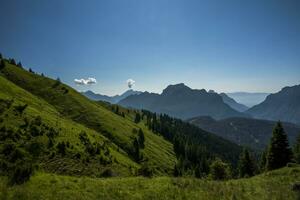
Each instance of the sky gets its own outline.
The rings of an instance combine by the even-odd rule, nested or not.
[[[168,84],[184,83],[192,88],[199,88],[212,89],[218,92],[232,92],[236,91],[257,92],[275,92],[286,86],[300,84],[300,1],[294,0],[151,0],[0,0],[1,9],[0,16],[0,52],[6,57],[12,57],[21,62],[25,67],[54,78],[59,77],[62,81],[80,91],[89,90],[108,95],[112,95],[121,93],[128,89],[129,82],[133,81],[131,87],[136,90],[155,92],[160,93]]]

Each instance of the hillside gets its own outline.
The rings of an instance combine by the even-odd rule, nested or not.
[[[249,114],[256,118],[262,119],[275,120],[275,121],[279,120],[298,124],[300,125],[300,85],[294,85],[296,86],[286,87],[284,88],[280,91],[276,93],[272,94],[271,94],[261,103],[253,107],[245,112]]]
[[[82,129],[87,133],[92,132],[99,137],[107,138],[108,142],[115,146],[115,150],[119,152],[123,152],[126,162],[120,160],[120,165],[126,165],[127,161],[132,164],[126,167],[128,171],[133,170],[130,174],[135,173],[133,168],[139,168],[139,164],[135,162],[132,156],[134,138],[137,136],[137,130],[142,129],[145,135],[145,147],[143,151],[144,159],[149,161],[149,165],[153,166],[155,173],[160,174],[168,174],[172,173],[173,167],[176,160],[172,144],[156,134],[154,134],[141,124],[134,123],[130,116],[123,117],[118,115],[95,102],[89,100],[73,89],[62,83],[33,73],[28,72],[18,67],[6,63],[6,67],[0,71],[6,79],[2,78],[2,85],[10,85],[9,88],[0,87],[3,94],[10,93],[5,99],[15,99],[24,105],[25,101],[29,105],[28,108],[35,105],[39,106],[36,110],[36,115],[41,115],[43,121],[50,117],[47,113],[45,114],[41,113],[49,106],[57,114],[51,118],[53,122],[62,122],[61,126],[65,126],[74,131],[65,131],[72,136],[76,129],[77,140],[72,145],[77,144],[78,136]],[[26,92],[32,100],[24,100],[23,97],[18,91]],[[47,125],[50,127],[59,128],[56,123]],[[42,103],[35,103],[35,99]],[[72,124],[83,128],[76,128]],[[20,120],[26,117],[21,116]],[[66,123],[63,119],[69,120]],[[66,160],[67,163],[73,163]],[[11,124],[10,120],[7,124]],[[97,140],[96,142],[102,142]]]
[[[161,200],[166,199],[195,199],[218,200],[238,199],[249,200],[295,200],[300,193],[292,190],[292,186],[300,180],[300,167],[293,167],[291,168],[284,168],[274,171],[265,173],[256,177],[242,179],[225,181],[212,181],[204,179],[159,177],[150,179],[141,177],[131,178],[92,179],[84,177],[80,178],[41,173],[34,175],[30,181],[20,186],[11,187],[7,187],[5,183],[6,179],[0,176],[0,198],[9,200],[12,199],[16,200],[23,199],[45,199],[60,200],[75,199],[79,200],[84,199],[101,199],[105,200],[114,199],[118,200],[153,199]]]
[[[215,133],[222,137],[238,144],[251,147],[253,149],[263,150],[268,144],[272,134],[273,127],[275,126],[276,122],[274,121],[263,120],[246,118],[229,118],[221,120],[215,120],[210,117],[197,117],[187,120],[191,123],[207,131]],[[288,136],[290,144],[294,144],[297,136],[300,132],[300,127],[290,123],[283,123],[283,126]]]
[[[200,90],[192,89],[188,87],[183,84],[177,84],[175,85],[170,85],[166,88],[165,88],[161,94],[155,94],[146,92],[138,95],[133,95],[126,98],[120,101],[119,104],[123,106],[131,108],[144,109],[159,113],[164,113],[169,115],[175,117],[182,119],[186,119],[198,116],[210,116],[216,119],[220,119],[237,116],[244,117],[248,116],[233,109],[228,105],[224,103],[221,96],[215,93],[209,93],[204,90]]]

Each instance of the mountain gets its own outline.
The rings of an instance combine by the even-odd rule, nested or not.
[[[224,93],[220,93],[219,95],[221,96],[224,102],[225,103],[231,107],[232,108],[236,110],[236,111],[243,112],[249,109],[248,107],[242,104],[236,102],[235,100]]]
[[[277,93],[268,95],[265,101],[253,107],[246,111],[246,113],[251,114],[253,117],[261,119],[275,120],[275,121],[279,120],[293,123],[300,124],[300,85],[295,85],[297,86],[286,87]]]
[[[187,120],[191,123],[207,131],[212,132],[222,137],[238,144],[251,147],[253,149],[263,150],[268,144],[272,135],[272,131],[276,123],[275,121],[261,120],[257,119],[243,118],[229,118],[221,120],[215,120],[210,117],[197,117]],[[290,144],[293,144],[296,140],[297,135],[300,133],[300,127],[296,125],[289,123],[283,123],[283,126],[289,138]]]
[[[202,90],[192,89],[181,83],[182,84],[170,85],[161,92],[163,93],[159,94],[145,92],[138,95],[132,95],[120,101],[119,104],[123,106],[131,108],[144,109],[159,113],[165,113],[172,116],[183,119],[191,118],[197,116],[210,116],[216,119],[220,119],[234,116],[247,117],[248,115],[239,112],[233,109],[228,105],[224,103],[222,97],[216,93],[212,92],[207,92],[203,88]]]
[[[92,91],[89,90],[85,92],[82,92],[82,94],[92,100],[99,101],[104,101],[108,102],[112,104],[116,104],[117,103],[121,100],[131,95],[139,94],[143,92],[137,91],[135,91],[131,89],[127,90],[127,91],[120,95],[110,96],[105,95],[97,94]]]
[[[270,93],[258,93],[240,92],[235,92],[231,93],[226,93],[227,95],[228,96],[234,99],[235,101],[247,106],[247,107],[251,107],[260,103],[264,101],[265,99],[269,94]]]

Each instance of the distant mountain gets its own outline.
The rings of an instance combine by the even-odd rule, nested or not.
[[[265,148],[270,140],[272,134],[272,130],[275,125],[276,121],[271,121],[255,119],[245,118],[229,118],[217,121],[209,117],[198,117],[187,120],[191,123],[199,127],[204,130],[215,133],[215,134],[238,144],[248,146],[252,148],[261,150]],[[293,144],[296,140],[297,135],[300,133],[300,127],[296,125],[289,123],[283,123],[283,126],[289,138],[290,144]]]
[[[265,99],[270,93],[257,93],[239,92],[234,92],[232,93],[226,93],[227,95],[228,96],[232,98],[237,102],[247,106],[247,107],[251,107],[260,103],[264,101]]]
[[[82,92],[82,94],[92,100],[99,101],[105,101],[114,104],[118,103],[121,100],[131,95],[139,94],[142,92],[131,90],[133,89],[130,89],[120,95],[110,96],[105,95],[97,94],[92,91],[89,90],[85,92]]]
[[[128,107],[140,109],[145,109],[149,110],[153,112],[161,113],[165,113],[169,115],[183,119],[191,118],[197,116],[210,116],[216,119],[220,119],[237,116],[242,117],[247,117],[248,115],[239,112],[233,109],[228,105],[224,103],[222,97],[216,93],[212,92],[207,92],[204,89],[200,90],[196,89],[192,89],[181,83],[182,84],[170,85],[161,92],[163,93],[159,94],[145,92],[138,95],[132,95],[120,101],[119,104],[123,106]]]
[[[225,104],[226,103],[228,105],[232,108],[240,112],[244,112],[244,111],[248,110],[248,107],[242,104],[236,102],[235,100],[224,93],[220,93],[219,95],[221,96]]]
[[[246,113],[251,114],[253,117],[262,119],[277,120],[285,121],[293,123],[300,124],[300,85],[295,85],[297,86],[287,87],[283,88],[282,90],[277,93],[268,95],[266,99],[266,100],[259,104],[253,107],[246,111]]]

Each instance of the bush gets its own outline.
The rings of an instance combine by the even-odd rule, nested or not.
[[[143,176],[146,177],[151,177],[154,175],[154,171],[153,168],[150,167],[148,163],[144,163],[140,169],[138,170],[138,174]]]
[[[16,166],[16,167],[13,171],[10,178],[10,184],[13,185],[18,184],[22,184],[30,179],[31,176],[33,175],[34,169],[32,165],[27,163],[23,163]]]
[[[210,166],[210,177],[214,180],[225,180],[231,178],[231,169],[229,165],[229,164],[226,163],[219,159],[214,160]]]
[[[117,175],[111,170],[113,169],[108,168],[106,169],[102,172],[101,177],[113,177]]]

